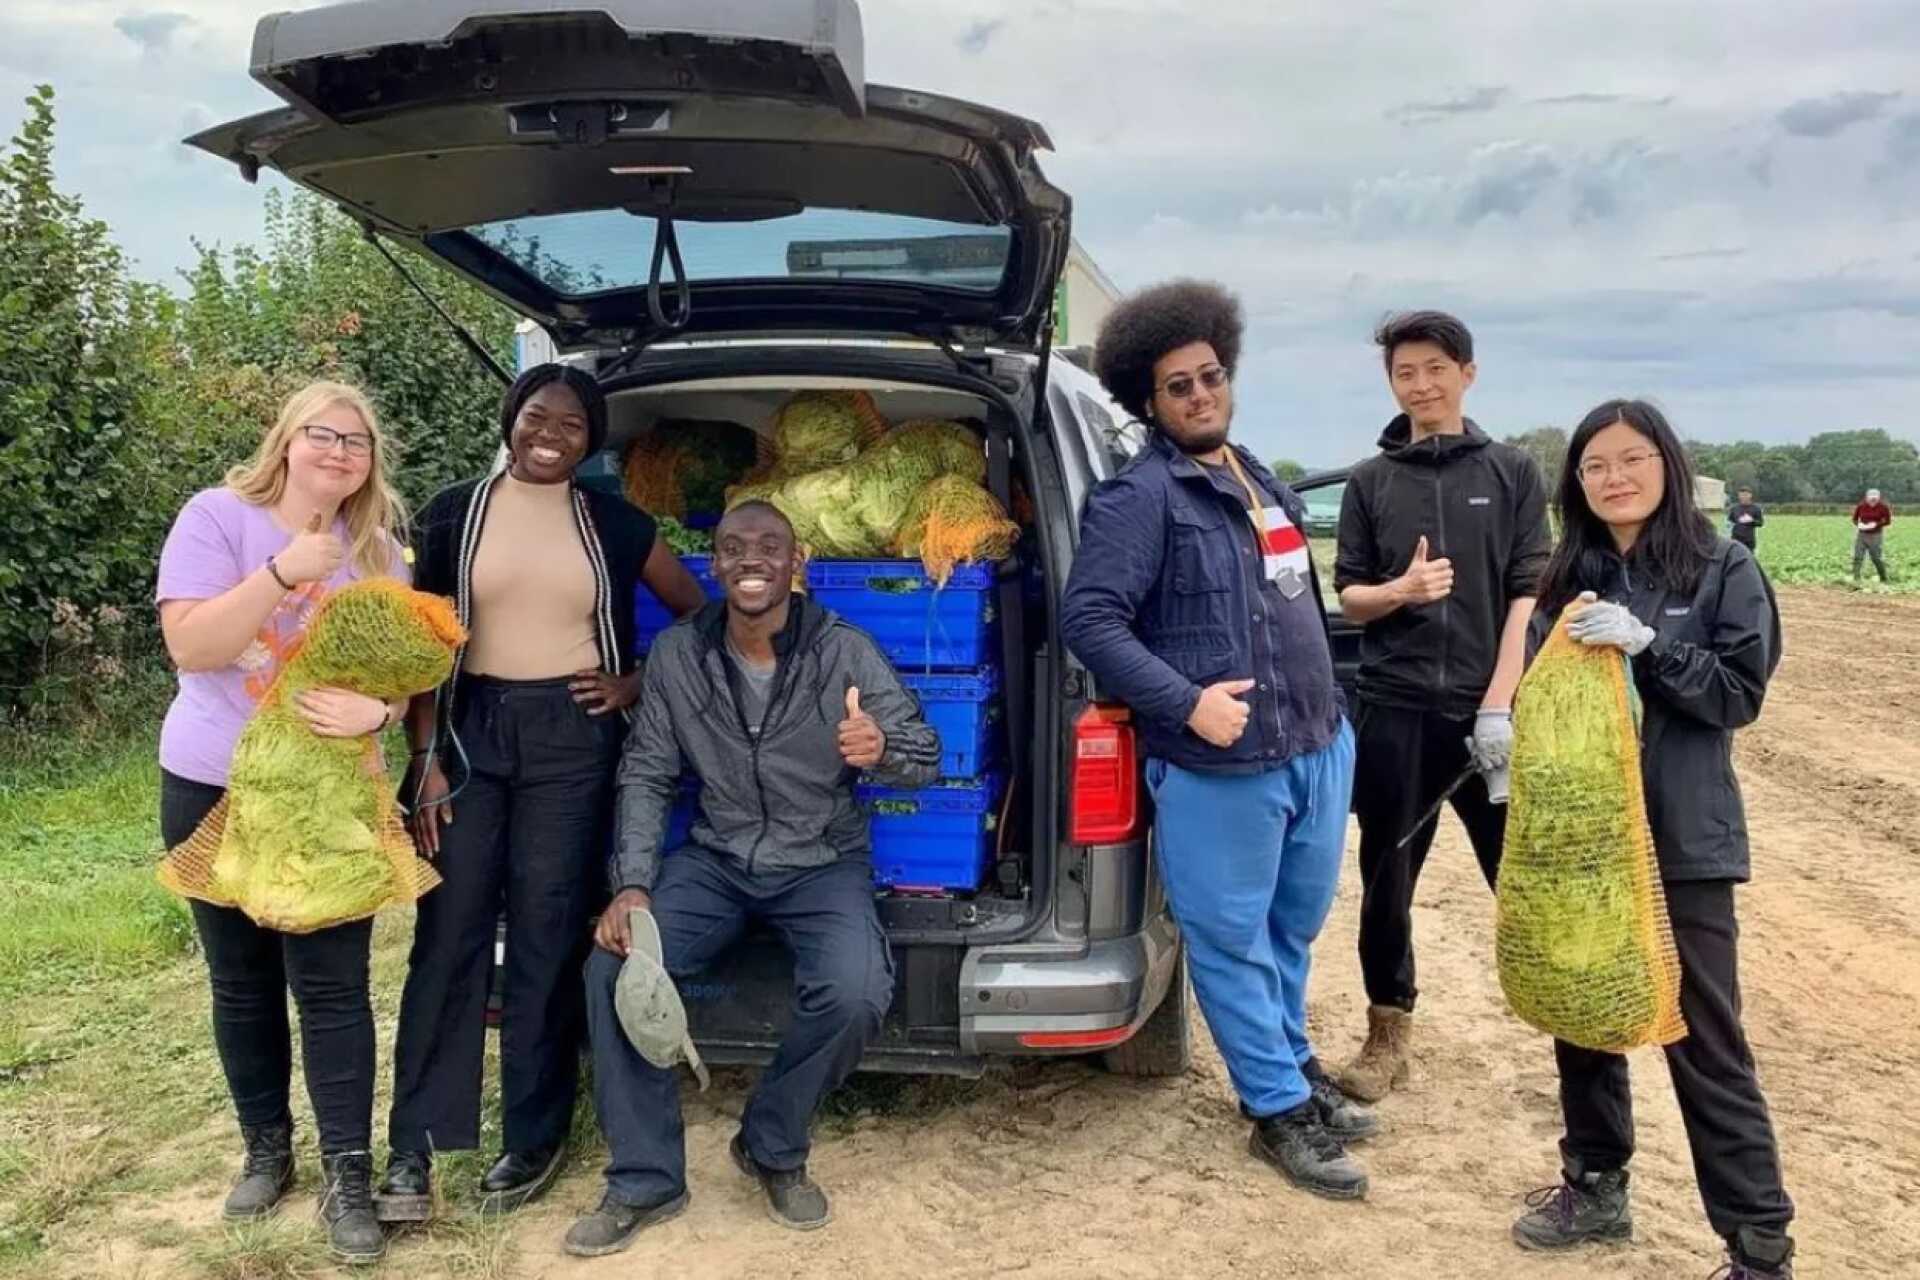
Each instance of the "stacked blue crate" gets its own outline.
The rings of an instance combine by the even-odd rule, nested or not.
[[[936,587],[917,560],[821,560],[807,566],[808,595],[871,635],[917,697],[942,742],[942,779],[934,787],[912,792],[861,784],[857,794],[871,814],[876,883],[897,890],[971,892],[980,888],[990,870],[997,806],[1006,780],[998,765],[998,699],[1000,688],[993,609],[994,565],[958,565],[945,587]],[[637,649],[643,654],[671,620],[666,608],[642,585],[635,598]],[[697,803],[697,792],[683,789],[670,820],[669,850],[683,842]],[[721,595],[709,555],[682,555],[683,562],[711,599]]]

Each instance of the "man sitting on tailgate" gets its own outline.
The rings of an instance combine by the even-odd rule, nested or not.
[[[761,1183],[774,1219],[797,1230],[822,1227],[830,1218],[827,1196],[806,1174],[810,1119],[820,1099],[852,1072],[890,1004],[892,959],[874,908],[868,819],[854,799],[857,773],[894,787],[925,787],[937,778],[941,743],[869,635],[790,589],[797,555],[792,524],[771,504],[749,501],[728,512],[716,532],[713,565],[726,597],[669,629],[655,644],[618,776],[617,848],[612,866],[613,902],[601,918],[586,976],[596,1111],[610,1148],[604,1200],[567,1233],[568,1252],[590,1256],[622,1250],[641,1229],[676,1215],[688,1202],[677,1076],[648,1062],[623,1032],[615,986],[633,942],[630,912],[647,909],[658,926],[661,964],[676,977],[704,968],[756,921],[772,927],[794,956],[795,998],[791,1027],[749,1101],[730,1150],[740,1168]],[[687,845],[662,859],[660,848],[680,776],[688,767],[701,778],[701,810]]]

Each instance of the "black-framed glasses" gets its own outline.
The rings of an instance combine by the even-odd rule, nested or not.
[[[1210,391],[1218,390],[1230,380],[1229,370],[1221,366],[1215,365],[1201,369],[1195,374],[1175,374],[1157,389],[1175,400],[1185,400],[1192,396],[1197,385]]]
[[[300,428],[307,441],[322,451],[328,451],[339,445],[351,457],[370,457],[374,449],[374,439],[371,434],[342,432],[328,426],[317,424],[309,424]]]

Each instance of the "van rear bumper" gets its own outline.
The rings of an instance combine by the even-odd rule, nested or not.
[[[1044,946],[1018,944],[970,950],[962,964],[960,987],[960,1049],[970,1056],[1081,1053],[1123,1042],[1145,1022],[1166,994],[1177,956],[1177,935],[1170,916],[1162,912],[1139,933],[1093,943],[1084,950],[1052,952]],[[1060,1040],[1054,1044],[1030,1042],[1034,1036]]]

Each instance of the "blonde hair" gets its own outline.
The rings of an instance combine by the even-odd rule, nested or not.
[[[342,382],[315,381],[290,396],[250,460],[233,468],[225,476],[226,486],[247,502],[264,507],[276,505],[284,495],[288,476],[287,455],[292,436],[317,413],[341,405],[356,411],[375,441],[368,474],[362,485],[342,503],[341,513],[347,523],[349,560],[363,577],[391,576],[397,547],[408,519],[403,501],[386,479],[393,463],[371,401],[360,389]]]

